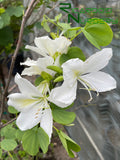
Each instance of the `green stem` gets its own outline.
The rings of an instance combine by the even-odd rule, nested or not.
[[[71,37],[71,41],[77,37],[82,31],[81,29],[72,39]]]
[[[53,127],[58,133],[59,131],[54,125]]]
[[[11,153],[8,151],[8,153],[12,160],[14,160],[14,159]]]

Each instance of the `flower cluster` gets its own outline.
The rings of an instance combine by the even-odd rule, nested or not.
[[[53,123],[53,118],[51,109],[50,104],[51,102],[59,107],[64,108],[72,104],[76,98],[77,80],[83,85],[88,92],[90,96],[89,102],[93,99],[90,90],[98,92],[96,93],[102,92],[109,91],[116,88],[116,83],[115,79],[108,74],[101,71],[100,70],[105,67],[108,63],[112,56],[112,48],[106,48],[94,54],[86,60],[84,61],[78,58],[71,58],[60,65],[59,61],[61,54],[67,54],[68,49],[72,42],[64,36],[60,36],[60,37],[53,40],[47,36],[43,36],[45,37],[35,38],[35,43],[36,47],[27,45],[26,48],[31,50],[39,54],[44,57],[38,58],[37,62],[28,58],[24,63],[21,63],[21,65],[25,65],[29,67],[23,70],[22,75],[26,75],[30,76],[35,75],[40,75],[44,78],[36,87],[27,80],[23,78],[18,74],[16,74],[15,79],[21,93],[15,93],[8,96],[9,100],[8,101],[8,105],[12,106],[17,109],[20,113],[16,121],[17,126],[22,130],[30,129],[40,123],[40,127],[44,129],[44,131],[48,134],[49,138],[51,138]],[[54,83],[54,79],[58,76],[63,76],[63,82],[61,86],[56,86],[56,82]],[[62,70],[61,75],[59,75],[53,67],[56,67]],[[46,79],[43,73],[48,76],[53,78]],[[54,84],[50,88],[51,80]],[[48,66],[52,66],[53,69],[48,68]]]

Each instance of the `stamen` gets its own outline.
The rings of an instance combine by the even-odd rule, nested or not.
[[[84,82],[79,78],[78,80],[81,82],[88,92],[90,97],[91,98],[87,101],[89,102],[93,99],[91,94],[90,90]]]

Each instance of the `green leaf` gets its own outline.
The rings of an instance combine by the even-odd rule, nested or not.
[[[16,114],[20,111],[17,111],[14,107],[10,106],[8,106],[8,109],[9,113]]]
[[[49,143],[49,138],[45,131],[41,128],[36,128],[36,127],[30,130],[26,131],[22,138],[22,142],[23,148],[26,152],[33,156],[34,155],[36,155],[38,153],[39,149],[40,146],[44,153],[46,153],[47,152]]]
[[[11,139],[5,139],[3,140],[2,140],[1,144],[1,148],[7,151],[11,151],[15,149],[17,146],[17,144],[15,140]]]
[[[86,24],[84,28],[81,28],[83,33],[84,33],[85,37],[97,48],[100,49],[100,46],[107,46],[111,42],[113,37],[113,33],[110,27],[106,22],[101,19],[97,18],[93,18],[89,20]]]
[[[84,59],[86,59],[84,54],[80,48],[76,47],[72,47],[70,48],[69,49],[67,54],[69,57],[69,59],[78,58],[84,61],[86,60]]]
[[[0,158],[2,158],[2,149],[0,149]]]
[[[59,59],[59,61],[60,65],[61,65],[67,61],[68,59],[69,61],[69,56],[66,54],[62,54]]]
[[[5,46],[9,44],[9,43],[13,43],[13,33],[12,29],[8,26],[6,27],[5,27],[1,29],[0,30],[0,44],[1,46]]]
[[[75,157],[72,151],[79,152],[80,150],[81,149],[79,145],[64,133],[62,131],[58,131],[58,134],[61,141],[68,154],[71,158],[74,158]]]
[[[70,112],[63,110],[65,109],[57,108],[53,108],[52,112],[53,118],[56,122],[64,125],[67,125],[73,122],[74,121],[76,116],[74,112]]]
[[[55,20],[58,21],[62,16],[61,12],[60,15],[59,13],[56,17],[55,15]]]
[[[15,139],[16,137],[16,129],[11,126],[13,125],[9,125],[1,129],[1,136],[3,136],[8,139]]]
[[[29,130],[26,131],[22,138],[22,142],[23,148],[26,152],[33,156],[34,155],[36,155],[38,153],[39,149],[39,143],[37,133],[37,129],[36,131],[33,127],[33,129]]]
[[[75,36],[76,34],[76,30],[70,30],[68,29],[65,33],[65,36],[66,34],[67,38],[71,38]]]
[[[42,71],[41,74],[42,78],[49,81],[53,79],[53,77],[49,74],[46,72]]]
[[[35,86],[38,86],[44,79],[40,76],[36,78],[35,82]]]
[[[0,29],[3,28],[4,24],[2,17],[0,15]]]
[[[4,13],[5,11],[5,9],[4,8],[0,8],[0,14]]]
[[[51,31],[49,26],[46,20],[43,20],[41,23],[41,24],[46,31],[49,32]]]
[[[24,136],[25,131],[20,131],[22,130],[17,129],[16,133],[16,137],[18,140],[22,140],[23,134]]]
[[[19,17],[23,15],[24,8],[21,6],[16,6],[18,7],[12,6],[11,6],[7,8],[6,11],[9,15],[9,16],[13,16],[13,15],[17,17]]]
[[[67,30],[71,28],[70,24],[66,23],[62,23],[58,22],[57,24],[64,30]]]
[[[85,59],[86,59],[84,54],[80,48],[76,47],[70,47],[67,53],[68,54],[63,54],[61,55],[59,60],[60,64],[61,65],[70,59],[77,58],[81,59],[81,60],[85,61]]]
[[[10,17],[8,13],[4,12],[1,16],[2,19],[4,24],[4,27],[10,24]]]
[[[42,28],[41,23],[42,22],[36,22],[34,26],[39,29],[41,29]]]
[[[47,66],[47,68],[61,74],[63,73],[62,69],[60,67],[51,65],[52,66]]]
[[[38,139],[41,150],[42,148],[43,153],[46,153],[48,149],[49,142],[49,138],[45,131],[40,127],[39,129],[38,127]]]
[[[59,76],[53,81],[55,82],[59,82],[63,81],[63,76]]]

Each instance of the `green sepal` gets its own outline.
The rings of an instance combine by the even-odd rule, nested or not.
[[[53,79],[53,77],[51,75],[44,71],[41,72],[41,77],[44,79],[49,81]]]
[[[51,32],[50,35],[53,39],[57,38],[57,35],[53,32]]]
[[[47,66],[47,68],[61,74],[63,73],[62,69],[60,67],[51,65],[52,66]]]
[[[79,152],[81,149],[79,145],[64,133],[61,131],[57,131],[57,132],[62,143],[65,149],[70,157],[73,158],[75,157],[73,152],[71,151]]]
[[[59,76],[53,81],[55,82],[59,82],[63,81],[63,76]]]
[[[40,76],[36,78],[35,82],[35,86],[38,86],[44,79]]]

